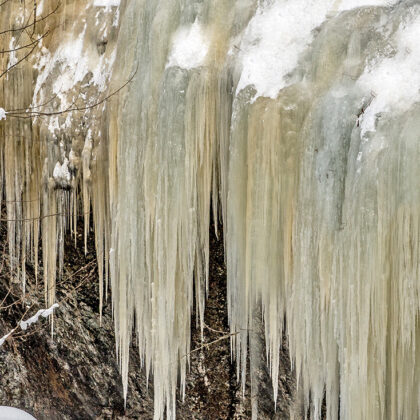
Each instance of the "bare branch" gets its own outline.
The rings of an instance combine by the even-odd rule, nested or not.
[[[52,213],[54,214],[49,214],[37,217],[32,218],[18,219],[0,219],[0,222],[23,222],[37,220],[43,220],[41,219],[57,216],[64,216],[67,214],[63,213]],[[79,214],[79,216],[83,216],[92,212],[90,211],[88,212],[84,212]],[[33,201],[38,201],[36,200],[35,200]]]
[[[204,322],[204,327],[208,329],[208,330],[213,332],[216,333],[221,334],[225,334],[223,335],[230,334],[225,331],[217,330],[212,328],[205,323]]]
[[[24,203],[35,202],[40,200],[38,197],[37,199],[27,200],[4,200],[3,203]]]
[[[28,48],[38,43],[44,38],[49,35],[50,31],[48,31],[36,40],[30,43],[23,46],[18,47],[10,50],[4,50],[0,51],[0,54],[3,54],[15,52],[23,49]]]
[[[41,116],[54,116],[76,111],[83,111],[95,108],[96,107],[109,100],[113,96],[117,94],[129,84],[133,80],[136,75],[138,70],[138,66],[133,74],[124,84],[114,91],[102,99],[97,102],[93,104],[82,107],[75,107],[71,106],[63,110],[52,112],[28,111],[24,113],[17,111],[7,111],[6,113],[8,117],[20,118],[25,119],[29,118],[33,118]]]
[[[33,26],[33,22],[29,23],[31,24],[28,23],[21,27],[12,29],[8,29],[3,31],[0,31],[0,35],[3,35],[9,33],[22,31]],[[55,9],[51,12],[37,20],[37,23],[43,21],[49,17],[57,12],[61,5],[61,3],[58,3]],[[0,3],[0,7],[5,3],[10,0],[7,0],[1,4]]]
[[[21,219],[0,219],[0,222],[22,222],[38,220],[42,220],[42,219],[56,216],[65,215],[62,213],[53,213],[55,214],[50,214],[38,217]]]
[[[32,49],[31,49],[29,53],[25,55],[22,59],[18,60],[16,63],[9,67],[0,74],[0,78],[1,78],[13,68],[15,67],[28,58],[33,52],[36,49],[37,45],[36,43]]]
[[[241,332],[238,332],[240,331],[228,334],[227,334],[217,339],[203,345],[199,347],[194,349],[188,353],[183,356],[182,357],[181,359],[186,357],[192,354],[208,347],[220,341],[230,338],[230,337],[238,335]]]
[[[1,4],[0,2],[0,7],[1,7],[10,1],[11,0],[4,0]]]
[[[29,311],[33,307],[28,307],[25,311],[18,322],[17,322],[15,327],[6,335],[7,337],[5,341],[12,337],[17,338],[24,336],[30,335],[32,333],[26,333],[26,331],[22,330],[21,323]],[[71,292],[67,293],[65,297],[57,302],[59,305],[65,302],[70,299],[75,292],[79,289],[89,280],[91,276],[95,271],[97,267],[94,267],[82,278],[77,286],[72,288]],[[87,268],[87,267],[93,263],[91,262],[84,266],[75,273],[72,274],[75,275],[79,272]],[[5,309],[8,307],[13,306],[19,302],[23,300],[23,296],[22,298],[10,305],[6,307],[0,308],[1,309]],[[42,329],[39,328],[32,332],[36,332]],[[20,327],[20,332],[15,331]],[[66,280],[67,280],[73,276],[69,276]]]
[[[34,35],[36,28],[37,18],[36,20],[37,8],[37,4],[36,0],[34,0],[34,10],[33,12],[34,16],[33,27],[32,36]]]
[[[40,108],[47,105],[57,98],[58,94],[59,93],[55,93],[52,97],[45,102],[36,106],[30,107],[32,106],[26,107],[28,108],[14,109],[9,111],[9,112],[13,113],[21,112],[25,112],[29,109],[35,109]]]

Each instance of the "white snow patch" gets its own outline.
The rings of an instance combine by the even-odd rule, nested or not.
[[[117,10],[114,16],[112,26],[117,27],[119,22],[120,13],[120,9],[117,9]]]
[[[374,63],[368,66],[358,81],[359,86],[366,91],[371,90],[375,92],[375,96],[370,105],[365,111],[360,120],[361,132],[362,138],[367,132],[375,130],[375,125],[378,114],[384,112],[391,112],[398,113],[406,111],[415,103],[420,101],[420,17],[418,12],[417,15],[411,22],[406,23],[402,23],[395,36],[396,50],[395,56],[379,59]]]
[[[52,84],[52,93],[56,95],[60,100],[61,104],[60,109],[65,111],[71,104],[72,98],[68,98],[66,94],[73,89],[76,84],[82,81],[87,74],[91,71],[93,75],[93,80],[88,83],[98,86],[98,92],[103,92],[106,88],[112,69],[115,58],[115,51],[108,57],[104,55],[98,56],[96,49],[86,44],[85,40],[87,27],[85,26],[83,30],[76,39],[64,41],[57,49],[53,55],[45,48],[42,48],[35,68],[39,70],[33,97],[33,107],[43,102],[43,96],[42,91],[50,74],[54,71],[58,73]],[[52,133],[58,127],[58,123],[53,122],[49,128]],[[51,91],[47,95],[52,96]]]
[[[37,420],[33,416],[29,414],[22,410],[16,408],[5,406],[0,406],[0,420]]]
[[[55,130],[57,130],[61,127],[59,127],[58,117],[57,116],[53,116],[49,118],[48,129],[50,133],[55,134]]]
[[[53,313],[54,309],[59,307],[59,304],[55,303],[50,308],[46,309],[41,309],[33,316],[27,320],[25,321],[21,321],[19,325],[21,329],[25,331],[29,325],[37,322],[40,316],[44,317],[42,318],[46,318],[49,316]],[[2,346],[7,339],[16,329],[17,328],[14,328],[7,334],[0,338],[0,347]],[[0,420],[3,419],[1,411],[0,412]]]
[[[16,329],[12,329],[9,333],[5,335],[1,338],[0,339],[0,347],[2,346],[7,339],[15,330]]]
[[[9,44],[9,51],[11,51],[9,54],[8,66],[7,69],[9,69],[15,65],[16,65],[18,61],[16,53],[16,51],[12,51],[17,48],[15,44],[15,37],[11,37]]]
[[[77,157],[74,151],[72,150],[74,149],[71,149],[69,155],[69,163],[74,166],[74,164],[76,161]]]
[[[28,326],[32,324],[37,322],[40,316],[44,317],[42,318],[46,318],[49,316],[53,313],[54,309],[59,307],[59,304],[55,303],[50,308],[46,309],[41,309],[33,316],[27,320],[26,321],[22,321],[20,322],[20,326],[22,330],[26,330]]]
[[[356,8],[360,7],[371,6],[392,6],[397,3],[398,3],[399,0],[341,0],[339,3],[338,10],[342,11]]]
[[[6,119],[6,111],[2,108],[0,106],[0,121],[4,119],[5,121]]]
[[[42,15],[44,7],[44,0],[41,0],[38,5],[36,11],[36,16],[38,17]]]
[[[208,40],[206,38],[201,25],[197,20],[192,25],[179,28],[173,36],[172,47],[166,67],[178,66],[184,69],[191,69],[203,65],[205,59],[208,52],[209,46]]]
[[[238,57],[242,70],[236,93],[248,86],[253,85],[257,91],[256,96],[263,96],[275,98],[280,90],[289,84],[284,77],[296,67],[300,56],[312,41],[313,37],[311,33],[314,29],[322,24],[327,18],[339,12],[362,6],[381,6],[392,5],[396,0],[298,0],[291,1],[287,0],[281,0],[274,2],[265,2],[259,6],[254,16],[250,21],[244,33],[238,49]]]
[[[70,182],[71,176],[68,168],[69,160],[65,157],[63,164],[60,164],[60,162],[57,162],[54,168],[53,173],[53,177],[55,181],[61,184],[67,184]]]
[[[107,86],[107,82],[110,74],[109,71],[104,71],[104,69],[111,69],[115,61],[116,55],[116,49],[114,49],[111,54],[109,58],[104,55],[101,55],[98,61],[97,65],[93,71],[93,83],[98,86],[98,87],[101,92],[105,90]]]
[[[120,6],[120,0],[94,0],[94,6],[101,7],[107,7],[116,6]]]
[[[46,81],[48,76],[58,64],[61,67],[59,73],[54,82],[52,87],[53,93],[60,97],[63,109],[68,105],[64,93],[71,89],[76,83],[80,82],[89,70],[88,65],[88,61],[83,49],[84,39],[86,29],[86,25],[84,29],[77,39],[61,44],[53,56],[44,48],[37,68],[43,68],[38,77],[34,92],[34,98],[36,98],[38,93]]]

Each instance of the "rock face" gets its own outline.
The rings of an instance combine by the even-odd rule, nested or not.
[[[137,355],[133,352],[132,366],[136,368],[130,377],[130,396],[126,409],[124,407],[121,380],[115,355],[115,345],[110,304],[105,305],[101,326],[98,309],[98,280],[96,260],[91,246],[86,257],[71,240],[66,242],[65,272],[57,298],[60,305],[54,316],[54,335],[51,334],[49,321],[41,321],[7,340],[1,349],[0,358],[0,366],[2,381],[0,389],[0,401],[4,404],[22,408],[31,413],[38,419],[62,419],[129,418],[151,418],[153,411],[153,398],[146,386],[146,381],[141,372]],[[2,309],[2,331],[10,330],[20,319],[23,313],[22,305],[18,304],[8,309]],[[28,294],[25,300],[27,305],[31,304],[30,315],[43,303],[43,293],[38,293],[31,275],[28,282]],[[0,285],[3,297],[7,289],[10,277],[7,268],[2,273]],[[18,293],[7,298],[3,305],[12,304],[19,297]]]
[[[115,342],[110,303],[105,303],[101,325],[98,310],[98,283],[97,266],[92,242],[88,241],[89,247],[87,256],[76,247],[72,240],[66,240],[65,273],[57,295],[60,306],[54,317],[54,333],[52,337],[49,322],[44,320],[9,338],[0,350],[0,403],[19,407],[33,414],[38,420],[71,419],[153,419],[153,389],[151,384],[147,389],[144,371],[140,365],[137,349],[133,344],[130,361],[129,389],[126,408],[124,404],[121,378],[115,354]],[[231,360],[226,305],[226,272],[224,262],[222,241],[212,234],[211,243],[210,274],[210,290],[205,315],[205,327],[202,342],[200,331],[193,327],[192,340],[191,367],[187,375],[186,400],[177,399],[177,417],[181,419],[234,419],[249,418],[251,409],[250,386],[247,381],[244,398]],[[288,419],[295,395],[295,383],[291,371],[286,347],[282,353],[282,370],[280,374],[280,392],[275,413],[270,378],[263,362],[259,374],[259,385],[258,400],[261,418]],[[3,309],[19,299],[20,292],[18,288],[1,305],[1,331],[11,330],[20,319],[24,311],[19,303],[7,309]],[[35,312],[43,300],[42,294],[37,291],[33,277],[29,274],[26,306],[31,305],[28,316]],[[4,264],[0,280],[1,295],[6,296],[9,282],[7,255],[3,253]],[[28,273],[32,273],[33,267],[28,265]],[[6,249],[3,235],[2,249]],[[265,358],[262,350],[261,361]]]

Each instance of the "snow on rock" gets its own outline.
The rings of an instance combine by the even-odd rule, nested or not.
[[[5,406],[0,406],[0,420],[37,420],[33,416],[29,414],[22,410],[16,408]]]
[[[48,77],[58,65],[60,67],[59,75],[55,79],[52,88],[52,92],[58,96],[62,103],[62,107],[65,108],[69,105],[66,99],[65,93],[74,87],[74,85],[81,81],[85,75],[89,70],[88,61],[83,49],[86,27],[80,34],[77,39],[62,43],[53,55],[43,47],[39,63],[35,68],[42,69],[38,76],[34,92],[34,98],[35,99],[45,83]],[[38,103],[34,100],[34,105]]]
[[[364,6],[391,6],[397,0],[351,0],[347,1],[335,0],[298,0],[292,1],[283,0],[275,2],[265,2],[260,5],[244,32],[238,50],[239,63],[242,68],[241,74],[236,93],[252,84],[256,90],[256,97],[261,96],[275,98],[281,89],[289,85],[286,77],[297,65],[301,55],[313,40],[312,31],[323,23],[328,17],[342,11]]]
[[[15,330],[14,328],[13,330],[11,330],[8,334],[4,335],[1,339],[0,337],[0,348],[8,338]]]
[[[341,0],[335,3],[339,3],[337,6],[337,10],[341,11],[346,10],[348,10],[360,7],[375,6],[388,6],[388,7],[392,6],[397,3],[398,3],[399,0]]]
[[[42,16],[44,8],[44,0],[41,0],[38,4],[36,10],[36,15],[37,17]]]
[[[16,65],[18,61],[16,53],[16,51],[12,51],[18,47],[15,44],[15,37],[11,37],[9,44],[9,50],[11,51],[9,54],[8,59],[9,57],[8,65],[8,69],[9,69]]]
[[[69,164],[69,160],[65,157],[63,164],[60,164],[60,162],[57,162],[54,168],[53,173],[53,177],[54,179],[57,183],[58,184],[62,186],[68,185],[70,183],[71,177],[68,166]]]
[[[370,105],[363,114],[360,124],[362,138],[368,131],[374,131],[377,117],[381,112],[403,112],[407,110],[416,102],[420,102],[420,42],[420,6],[413,9],[412,21],[402,22],[395,36],[395,43],[394,48],[397,52],[392,52],[391,56],[379,58],[369,65],[358,81],[359,86],[366,91],[372,90],[376,93]]]
[[[88,73],[91,72],[92,78],[88,84],[96,85],[100,93],[104,91],[107,87],[107,82],[111,73],[115,58],[115,51],[109,56],[103,54],[99,56],[96,48],[89,44],[89,34],[87,34],[87,24],[85,24],[83,29],[75,39],[70,38],[63,40],[53,54],[43,46],[38,57],[38,61],[34,66],[39,72],[34,90],[33,103],[34,108],[45,100],[43,98],[45,86],[50,83],[52,87],[52,93],[61,100],[61,110],[65,110],[72,105],[71,98],[67,97],[67,93],[72,91],[77,84],[83,81]],[[101,1],[99,5],[110,6],[116,6],[118,2],[114,1]],[[103,31],[106,33],[106,24],[104,23]],[[53,132],[51,126],[49,131]],[[49,82],[50,77],[54,78]],[[48,91],[49,96],[51,91]]]
[[[260,5],[255,15],[246,29],[240,44],[239,61],[242,66],[242,72],[237,88],[237,93],[249,85],[253,85],[257,92],[256,96],[276,97],[279,91],[288,84],[284,77],[295,68],[302,53],[312,40],[311,32],[324,21],[331,5],[331,1],[307,0],[297,0],[292,2],[284,0],[265,5]]]
[[[42,318],[46,318],[49,316],[53,313],[54,309],[59,307],[59,304],[55,303],[50,308],[46,309],[41,309],[33,316],[27,320],[26,321],[22,321],[20,322],[20,326],[22,330],[26,330],[28,326],[32,324],[37,322],[40,316],[44,317]]]
[[[6,111],[2,108],[0,108],[0,121],[4,119],[5,121],[6,117]]]
[[[119,6],[120,4],[120,0],[94,0],[94,6],[101,7]]]
[[[33,316],[25,321],[20,321],[19,325],[21,329],[25,331],[26,330],[28,326],[37,322],[38,321],[40,316],[44,318],[46,318],[52,314],[54,310],[55,309],[59,307],[59,304],[55,303],[50,308],[46,309],[41,309]],[[1,338],[0,339],[0,347],[2,346],[9,337],[15,331],[17,327],[13,329],[8,333]],[[0,420],[2,419],[1,414],[1,410],[0,413]]]
[[[96,67],[92,70],[93,76],[93,83],[98,87],[100,92],[105,91],[109,77],[110,73],[110,69],[112,69],[115,60],[116,54],[116,50],[114,50],[110,56],[106,57],[105,55],[101,55],[97,63]]]
[[[190,69],[198,67],[203,64],[208,52],[209,45],[201,25],[197,20],[192,25],[179,28],[173,38],[172,49],[168,60],[167,67],[177,66],[186,69]]]

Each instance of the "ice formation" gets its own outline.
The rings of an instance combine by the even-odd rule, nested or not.
[[[259,363],[268,362],[276,399],[280,344],[285,327],[304,408],[318,420],[325,394],[328,419],[418,419],[420,379],[419,327],[420,213],[419,165],[420,101],[419,59],[420,7],[417,1],[350,0],[205,1],[128,0],[124,2],[95,0],[79,9],[66,4],[60,12],[62,37],[43,41],[40,53],[10,70],[0,97],[9,117],[0,123],[0,187],[8,217],[8,242],[16,280],[25,284],[25,259],[38,263],[38,238],[42,236],[42,262],[48,308],[54,303],[56,275],[62,270],[64,233],[68,229],[74,232],[79,215],[85,217],[85,246],[92,212],[100,279],[100,300],[102,304],[110,273],[118,356],[126,396],[129,354],[133,328],[145,370],[154,379],[155,419],[174,419],[177,385],[184,394],[189,357],[192,306],[197,305],[198,322],[202,324],[208,281],[210,212],[223,223],[227,272],[227,292],[233,356],[244,385],[248,356],[253,385]],[[13,119],[10,110],[41,109],[53,112],[82,102],[93,104],[95,98],[119,88],[129,79],[129,85],[101,106],[43,120]],[[260,353],[251,330],[261,313],[265,328],[266,355]],[[4,6],[14,13],[0,15],[2,25],[24,12],[17,0]],[[45,15],[53,7],[47,1],[42,8]],[[48,20],[36,26],[41,34]],[[254,419],[259,408],[253,403]],[[32,81],[33,65],[38,73]]]

